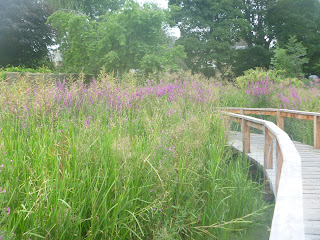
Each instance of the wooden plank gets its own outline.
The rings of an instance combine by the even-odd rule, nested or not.
[[[314,116],[314,148],[316,149],[320,149],[320,117],[318,116]]]
[[[265,110],[244,110],[244,114],[260,115],[276,115],[276,112],[275,111]]]
[[[281,111],[280,115],[283,117],[287,117],[303,120],[313,120],[314,116],[312,115],[307,115],[303,113],[286,112],[285,112]]]
[[[320,235],[306,234],[305,236],[305,240],[320,240]]]
[[[263,131],[264,130],[264,126],[265,125],[256,123],[252,122],[249,122],[248,120],[248,124],[249,126]]]
[[[304,219],[309,221],[313,220],[311,221],[320,221],[320,210],[310,209],[304,209]],[[319,233],[320,235],[320,232]]]

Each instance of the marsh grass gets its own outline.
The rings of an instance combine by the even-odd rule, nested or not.
[[[215,97],[216,85],[208,83],[192,82],[159,83],[140,88],[120,86],[115,82],[102,80],[86,86],[80,81],[69,85],[59,84],[47,86],[31,86],[21,81],[25,85],[3,86],[0,97],[1,108],[0,157],[1,172],[0,187],[7,192],[0,192],[1,206],[0,235],[5,239],[221,239],[228,239],[234,231],[241,231],[250,225],[252,213],[266,206],[262,198],[262,185],[248,178],[249,163],[239,157],[235,159],[230,149],[226,148],[226,127],[219,114],[214,113],[218,103]],[[10,206],[10,213],[5,211]]]

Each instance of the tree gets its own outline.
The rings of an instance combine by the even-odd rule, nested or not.
[[[242,75],[244,71],[248,70],[249,69],[253,69],[258,67],[261,68],[269,68],[270,62],[272,56],[272,52],[264,47],[260,45],[256,45],[246,48],[247,49],[236,50],[234,56],[234,62],[232,63],[233,69],[232,69],[235,75],[238,76]]]
[[[51,16],[49,20],[57,31],[57,38],[64,61],[64,70],[70,72],[80,71],[83,67],[85,72],[92,73],[97,73],[103,65],[107,71],[118,70],[122,72],[132,69],[143,69],[148,72],[162,70],[167,66],[173,68],[177,68],[176,59],[184,57],[183,46],[169,47],[168,40],[163,26],[166,21],[166,13],[162,10],[157,8],[153,5],[145,5],[141,7],[136,2],[130,2],[125,5],[121,11],[117,11],[113,13],[107,13],[98,20],[93,19],[89,19],[87,15],[78,14],[72,11],[67,12],[63,11],[58,11]]]
[[[36,0],[0,0],[0,66],[12,65],[13,66],[23,65],[27,67],[34,67],[39,65],[43,60],[48,58],[48,48],[52,43],[53,33],[50,26],[46,24],[47,18],[51,13],[51,12],[47,4]]]
[[[209,76],[209,69],[214,63],[222,73],[224,68],[230,63],[234,52],[231,47],[240,39],[241,30],[248,27],[242,12],[243,0],[226,0],[222,1],[218,0],[169,0],[169,4],[172,14],[172,19],[176,25],[178,25],[182,36],[177,41],[177,43],[183,45],[187,54],[187,65],[194,71],[199,71],[203,69],[205,74]]]
[[[99,17],[100,15],[104,15],[107,12],[113,12],[118,10],[122,8],[126,0],[47,0],[56,11],[61,10],[73,10],[78,11],[87,15],[92,19]]]
[[[273,59],[272,57],[271,64],[278,70],[282,70],[284,71],[286,76],[289,77],[299,77],[303,76],[302,66],[307,63],[308,63],[309,59],[306,56],[307,52],[306,49],[301,42],[297,42],[297,41],[296,37],[291,37],[288,41],[288,42],[285,49],[283,48],[277,47],[275,50],[275,54]]]
[[[284,48],[291,36],[296,36],[297,40],[303,44],[307,51],[307,56],[310,60],[309,63],[304,65],[304,72],[315,73],[319,71],[320,59],[320,13],[320,1],[316,0],[278,0],[271,5],[267,15],[268,20],[273,32],[278,45],[280,48]]]

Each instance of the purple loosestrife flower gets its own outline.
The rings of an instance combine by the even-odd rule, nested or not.
[[[10,214],[11,210],[10,211],[10,207],[7,207],[6,211],[7,209],[7,214]]]

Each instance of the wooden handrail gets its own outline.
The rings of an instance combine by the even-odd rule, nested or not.
[[[222,111],[222,113],[229,117],[233,121],[241,123],[241,128],[243,139],[243,153],[250,153],[250,127],[256,128],[262,130],[265,136],[264,153],[264,167],[267,169],[273,168],[273,140],[276,144],[276,170],[276,188],[275,192],[276,198],[276,203],[272,223],[270,238],[272,240],[299,240],[304,239],[303,199],[302,190],[301,159],[299,154],[289,136],[280,128],[271,122],[244,115]],[[247,113],[248,109],[232,109],[232,111],[241,111],[242,114],[259,114],[257,113]],[[273,115],[279,115],[279,110],[272,110]],[[266,113],[266,111],[258,109],[252,111]],[[222,109],[228,111],[230,109]]]
[[[314,148],[316,149],[320,149],[320,113],[315,112],[311,112],[292,110],[284,109],[262,108],[240,108],[231,107],[227,108],[222,108],[221,110],[244,115],[248,114],[257,115],[270,115],[277,116],[277,124],[283,131],[284,129],[284,118],[287,117],[304,120],[309,120],[314,122]]]

